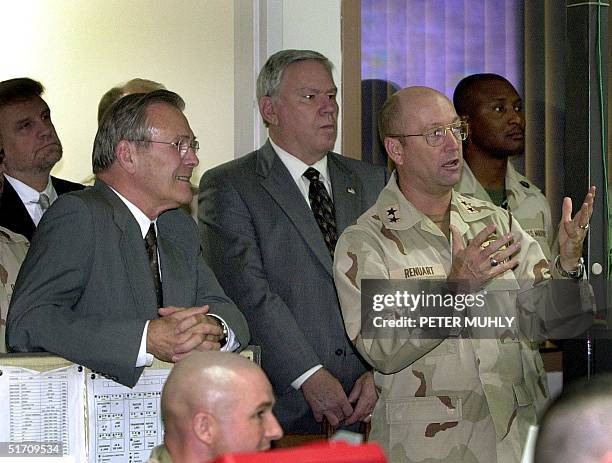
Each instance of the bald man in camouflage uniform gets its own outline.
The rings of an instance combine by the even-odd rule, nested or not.
[[[509,160],[510,157],[522,155],[525,147],[525,121],[522,100],[511,83],[502,76],[487,73],[471,75],[461,80],[455,89],[453,100],[457,113],[468,122],[470,134],[463,146],[465,162],[461,179],[454,189],[465,195],[488,201],[509,210],[525,231],[539,243],[546,258],[550,260],[558,254],[558,250],[554,243],[554,232],[549,203],[539,189],[524,176],[518,173]]]
[[[473,288],[483,288],[493,295],[486,310],[494,306],[506,310],[517,294],[551,277],[548,262],[538,245],[507,212],[489,203],[454,193],[452,187],[460,180],[462,160],[461,142],[467,132],[449,100],[437,91],[424,87],[412,87],[394,94],[382,109],[380,127],[386,150],[398,168],[375,205],[342,234],[337,246],[334,273],[347,331],[359,351],[375,369],[375,382],[381,393],[373,414],[371,438],[385,447],[391,462],[519,462],[529,425],[536,422],[535,398],[531,392],[538,386],[538,373],[530,370],[531,360],[525,362],[524,356],[540,355],[526,348],[527,338],[517,329],[494,339],[465,334],[428,339],[407,335],[408,329],[393,329],[394,336],[380,337],[363,335],[361,323],[361,283],[363,279],[431,278],[453,283],[469,281]],[[562,256],[552,274],[579,277],[581,250],[591,212],[594,192],[592,188],[576,217],[571,220],[571,200],[564,202],[564,229],[561,234]]]
[[[3,227],[0,227],[0,353],[7,353],[5,338],[6,319],[10,300],[19,270],[27,252],[29,243],[26,238],[21,235],[14,233]]]

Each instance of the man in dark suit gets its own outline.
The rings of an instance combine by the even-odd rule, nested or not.
[[[100,372],[125,385],[134,386],[144,366],[150,365],[154,357],[174,363],[195,350],[234,349],[248,345],[249,335],[245,319],[221,288],[201,254],[196,224],[178,206],[192,200],[190,178],[199,161],[196,155],[199,146],[183,113],[184,101],[174,92],[161,90],[146,94],[133,94],[124,98],[109,110],[97,132],[93,152],[93,169],[97,176],[95,187],[62,196],[44,215],[17,280],[7,320],[7,342],[13,351],[49,351]]]
[[[330,151],[336,141],[338,108],[331,62],[321,54],[306,50],[284,50],[270,57],[260,73],[257,84],[257,94],[260,112],[269,132],[269,141],[257,151],[206,172],[200,182],[199,215],[204,253],[226,292],[236,301],[248,320],[254,343],[262,347],[262,365],[272,383],[278,398],[275,413],[287,433],[318,433],[324,416],[332,426],[345,426],[368,420],[377,398],[372,377],[345,334],[332,275],[333,250],[337,235],[373,203],[386,181],[386,169],[346,158]]]
[[[82,185],[50,176],[50,171],[62,156],[62,146],[51,120],[49,107],[41,97],[44,89],[40,83],[28,78],[17,78],[0,82],[0,149],[5,155],[5,178],[2,197],[0,201],[0,225],[25,236],[30,241],[41,217],[48,207],[60,195],[70,191],[83,189]]]

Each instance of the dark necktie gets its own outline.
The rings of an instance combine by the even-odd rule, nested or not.
[[[148,231],[145,237],[145,245],[148,255],[149,265],[153,278],[156,294],[158,307],[163,307],[163,296],[160,276],[158,256],[157,240],[156,237],[155,227],[153,223],[151,223]]]
[[[303,175],[310,181],[309,192],[309,199],[312,211],[321,231],[327,247],[333,260],[335,247],[337,240],[337,235],[334,206],[330,196],[322,181],[319,178],[320,172],[310,166]]]

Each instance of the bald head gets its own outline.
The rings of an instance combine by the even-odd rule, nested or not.
[[[162,416],[165,427],[164,443],[175,461],[188,463],[192,461],[203,462],[229,452],[251,452],[269,449],[271,441],[282,438],[282,430],[272,412],[274,398],[271,385],[260,367],[243,357],[232,353],[206,351],[194,353],[175,365],[164,386],[161,400]]]
[[[387,137],[393,134],[407,133],[411,122],[423,107],[442,104],[452,107],[452,105],[446,96],[440,92],[432,88],[423,86],[413,86],[401,90],[393,94],[385,103],[381,109],[379,116],[379,131],[382,142]]]
[[[200,408],[213,413],[235,399],[238,390],[235,386],[248,374],[265,377],[263,371],[254,363],[239,355],[225,352],[202,352],[191,355],[175,365],[165,384],[162,396],[162,414],[166,427],[180,427],[184,417],[193,410]]]
[[[544,417],[540,429],[536,446],[535,463],[612,463],[612,375],[607,374],[593,377],[588,383],[582,381],[574,384],[553,404]]]

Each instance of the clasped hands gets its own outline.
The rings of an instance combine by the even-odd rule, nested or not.
[[[325,416],[331,426],[335,428],[339,426],[348,426],[358,421],[369,422],[373,410],[378,398],[372,371],[366,372],[357,379],[348,397],[347,397],[341,384],[331,373],[322,367],[306,380],[301,387],[302,392],[312,411],[316,421],[321,422]]]
[[[168,362],[176,362],[189,355],[192,351],[219,350],[223,331],[219,320],[208,315],[209,305],[200,307],[182,308],[172,306],[159,308],[160,318],[149,321],[147,336],[147,351],[159,359]]]
[[[452,267],[447,281],[457,284],[462,289],[469,291],[479,290],[485,284],[492,279],[508,270],[515,268],[519,263],[516,255],[520,248],[520,242],[513,242],[514,238],[511,233],[506,234],[484,246],[484,244],[496,230],[495,225],[489,225],[476,235],[467,247],[463,244],[462,234],[451,224],[452,242]],[[572,200],[568,197],[564,198],[562,208],[562,217],[559,227],[559,242],[560,264],[567,272],[576,269],[582,255],[583,243],[588,231],[596,190],[596,186],[591,186],[579,211],[572,217]]]

